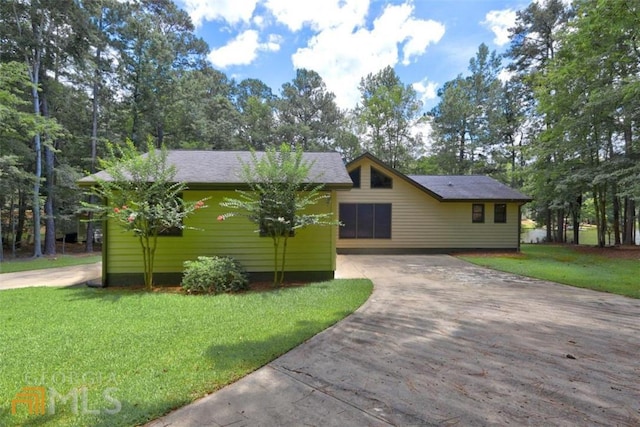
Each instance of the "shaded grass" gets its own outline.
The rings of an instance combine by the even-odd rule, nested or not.
[[[573,286],[622,295],[635,298],[640,298],[640,262],[635,260],[610,258],[595,254],[581,253],[568,246],[537,244],[523,244],[521,254],[459,256],[464,260],[498,270],[556,282]]]
[[[141,293],[124,290],[73,288],[26,288],[0,292],[0,425],[111,426],[127,426],[140,424],[186,404],[240,378],[277,357],[351,313],[367,299],[373,289],[370,280],[356,279],[317,283],[302,287],[232,295],[194,296],[166,293]],[[73,400],[56,399],[55,414],[41,416],[29,415],[22,405],[17,415],[12,415],[10,401],[25,386],[45,386],[50,396],[53,390],[63,396],[78,390],[78,414],[73,413]],[[83,397],[87,399],[84,408],[100,413],[83,415]]]
[[[0,263],[0,273],[8,273],[43,269],[61,267],[89,264],[95,263],[101,261],[101,255],[78,256],[68,255],[61,255],[54,257],[45,257],[33,259],[29,258],[25,259],[10,260],[6,260]]]

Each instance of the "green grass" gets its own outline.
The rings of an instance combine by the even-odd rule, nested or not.
[[[0,273],[9,273],[50,268],[89,264],[101,261],[101,255],[77,256],[79,255],[60,255],[55,257],[45,257],[34,259],[29,258],[25,259],[7,260],[0,262]]]
[[[460,256],[460,258],[476,264],[499,270],[588,289],[618,294],[635,298],[640,298],[640,261],[625,259],[615,259],[593,254],[582,253],[566,246],[534,244],[523,244],[521,254],[477,256]]]
[[[0,425],[109,426],[128,426],[140,424],[186,404],[244,376],[301,343],[351,313],[367,299],[372,290],[372,282],[362,279],[336,280],[274,291],[212,296],[190,296],[167,292],[145,293],[123,290],[76,288],[26,288],[0,292]],[[50,399],[53,390],[64,396],[78,392],[78,414],[74,414],[72,397],[66,403],[56,398],[55,413],[42,416],[27,414],[26,406],[20,406],[17,414],[11,415],[11,400],[25,386],[44,386]],[[86,394],[87,410],[101,411],[99,414],[83,414],[83,398]]]

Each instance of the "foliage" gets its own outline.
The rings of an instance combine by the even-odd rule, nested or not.
[[[410,159],[420,155],[420,146],[422,141],[411,133],[412,127],[416,125],[420,117],[419,113],[421,106],[414,89],[410,86],[404,86],[392,67],[388,66],[375,74],[369,74],[360,80],[361,106],[356,110],[359,120],[364,129],[364,147],[374,155],[392,167],[402,170],[408,166]]]
[[[220,205],[233,211],[219,216],[220,221],[236,215],[244,216],[257,226],[256,232],[272,239],[274,250],[274,286],[282,284],[284,279],[287,245],[288,240],[295,232],[309,226],[324,226],[339,225],[332,218],[332,212],[315,214],[304,211],[329,196],[322,192],[322,184],[312,184],[318,177],[309,177],[312,164],[304,160],[304,153],[301,148],[293,150],[286,144],[282,144],[278,150],[271,148],[259,154],[252,150],[251,162],[242,165],[241,176],[248,185],[251,191],[237,190],[239,198],[225,198]]]
[[[476,56],[469,61],[470,76],[464,77],[460,75],[455,79],[446,83],[439,93],[441,101],[430,113],[435,138],[433,149],[441,169],[452,174],[486,173],[498,175],[499,163],[505,163],[501,157],[501,151],[515,130],[506,128],[513,122],[508,122],[508,105],[500,105],[506,94],[498,77],[501,62],[495,51],[491,53],[484,43],[479,46]]]
[[[564,175],[562,169],[556,167],[561,161],[556,154],[548,149],[550,145],[562,146],[563,140],[547,139],[551,144],[547,144],[541,133],[553,129],[556,124],[555,119],[538,109],[540,100],[535,95],[534,90],[537,78],[548,73],[550,63],[556,57],[561,45],[561,36],[573,14],[573,10],[560,0],[551,0],[543,3],[533,2],[523,10],[517,12],[516,24],[511,30],[511,44],[506,56],[512,60],[508,68],[514,75],[512,79],[519,88],[522,112],[526,117],[521,142],[523,161],[530,166],[524,170],[527,179],[523,180],[527,192],[533,195],[536,201],[536,209],[546,222],[547,230],[547,240],[561,241],[565,211],[555,190],[556,177]],[[552,233],[552,223],[562,219],[557,225],[556,234]]]
[[[184,262],[184,270],[182,282],[182,288],[190,293],[212,293],[235,292],[247,289],[249,284],[246,271],[238,261],[228,257],[213,257],[199,256],[196,260]]]
[[[303,69],[298,69],[292,82],[283,84],[282,89],[282,98],[276,101],[278,122],[276,133],[280,141],[288,141],[293,145],[308,151],[325,151],[332,148],[336,138],[341,119],[341,115],[335,102],[335,95],[327,90],[326,86],[320,75],[315,71]]]
[[[599,291],[614,293],[635,298],[640,298],[640,291],[637,280],[638,261],[630,259],[616,259],[596,254],[584,253],[575,247],[540,244],[524,244],[520,255],[461,256],[464,260],[499,270],[536,278]]]
[[[100,166],[107,174],[107,178],[96,177],[96,184],[90,191],[106,205],[84,205],[100,215],[100,218],[109,218],[124,231],[132,233],[139,239],[143,256],[145,288],[152,290],[155,254],[160,234],[169,230],[185,228],[184,219],[198,209],[206,207],[205,200],[185,201],[180,194],[187,188],[185,183],[175,181],[176,170],[174,165],[170,165],[167,160],[168,153],[164,147],[158,151],[149,141],[147,145],[147,153],[143,155],[137,150],[132,141],[128,141],[124,146],[108,144],[109,156],[99,160]]]
[[[117,37],[120,56],[119,75],[126,91],[126,100],[130,110],[130,120],[124,130],[137,146],[144,146],[147,137],[151,135],[155,140],[158,147],[164,145],[165,134],[169,133],[172,116],[170,111],[180,93],[172,88],[180,78],[180,73],[198,68],[203,60],[207,50],[207,45],[203,40],[195,36],[193,23],[187,13],[170,0],[142,0],[134,2],[128,2],[120,17],[122,25],[118,27]]]
[[[65,426],[125,426],[140,425],[219,389],[264,365],[345,317],[366,301],[373,288],[369,279],[333,281],[263,293],[256,292],[191,298],[176,294],[159,292],[145,293],[123,290],[76,288],[26,288],[0,292],[0,341],[13,345],[1,347],[2,373],[0,377],[0,425],[26,425],[31,424]],[[100,409],[98,415],[93,411],[72,412],[72,402],[56,401],[56,414],[36,417],[25,414],[11,415],[9,401],[26,385],[53,387],[62,395],[84,386],[88,388],[86,408]],[[103,394],[108,387],[115,387],[110,395],[121,403],[120,411],[112,415],[103,409],[115,409],[115,404],[104,399]],[[87,321],[87,312],[100,321]],[[29,368],[25,370],[23,360],[29,360]]]
[[[559,209],[579,212],[583,194],[592,194],[596,207],[596,218],[599,224],[599,245],[604,247],[608,215],[607,204],[612,203],[614,207],[613,218],[609,220],[613,225],[616,244],[635,244],[635,199],[640,192],[637,176],[637,152],[640,147],[636,133],[638,120],[637,103],[634,96],[638,89],[637,76],[640,71],[638,45],[629,37],[640,23],[639,9],[624,1],[613,1],[605,5],[601,2],[585,0],[575,3],[577,17],[570,21],[567,30],[559,34],[561,44],[555,55],[549,62],[546,72],[538,75],[534,80],[536,97],[539,101],[539,109],[555,125],[545,128],[537,151],[542,159],[550,159],[551,175],[553,181],[552,204]],[[593,34],[598,34],[598,43],[593,43]]]
[[[276,93],[258,78],[248,78],[238,82],[207,64],[207,44],[197,36],[189,15],[172,0],[97,1],[0,1],[0,187],[0,234],[13,250],[29,237],[36,237],[34,255],[41,255],[40,229],[45,224],[45,254],[55,236],[55,229],[81,194],[68,182],[76,173],[94,173],[98,157],[107,155],[106,142],[130,139],[141,149],[149,138],[172,149],[266,149],[286,140],[307,150],[337,150],[348,161],[367,150],[404,173],[487,173],[534,196],[533,214],[548,226],[548,239],[561,239],[566,219],[578,220],[582,200],[594,199],[601,232],[610,226],[618,243],[634,243],[633,227],[638,227],[639,167],[638,109],[639,85],[637,32],[639,15],[636,2],[621,0],[536,1],[517,11],[508,51],[502,59],[481,43],[466,72],[439,87],[438,105],[425,115],[412,86],[403,84],[392,66],[362,77],[360,106],[341,112],[334,96],[316,71],[302,69]],[[416,133],[417,126],[428,120],[434,130],[427,138]]]
[[[35,117],[31,114],[24,112],[23,107],[29,104],[22,97],[29,83],[26,73],[26,65],[16,62],[0,63],[0,141],[3,141],[0,145],[0,241],[5,241],[5,229],[3,225],[3,211],[7,203],[9,204],[8,217],[13,216],[13,200],[18,192],[27,188],[31,178],[20,164],[23,152],[28,152],[28,148],[24,144],[25,134],[30,135],[35,124]],[[3,251],[0,249],[0,261],[3,261]]]

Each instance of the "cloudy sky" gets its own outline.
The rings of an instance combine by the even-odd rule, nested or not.
[[[239,81],[245,78],[257,78],[265,82],[278,94],[283,83],[291,81],[298,67],[316,70],[323,78],[329,90],[335,93],[338,105],[343,108],[353,108],[359,99],[358,83],[362,77],[391,65],[405,84],[412,84],[425,103],[426,110],[435,105],[437,88],[460,73],[466,74],[469,60],[483,41],[491,50],[504,51],[508,45],[507,30],[514,23],[516,11],[527,6],[528,0],[176,0],[190,14],[197,28],[197,33],[210,44],[209,59],[213,66]]]

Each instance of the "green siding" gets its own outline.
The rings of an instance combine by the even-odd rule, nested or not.
[[[249,272],[267,272],[273,270],[273,246],[272,239],[260,236],[254,231],[255,225],[243,217],[233,217],[223,221],[217,221],[218,215],[229,212],[218,205],[224,197],[237,197],[237,193],[230,191],[185,191],[184,199],[194,201],[207,197],[211,197],[207,202],[208,208],[197,211],[185,221],[185,226],[195,229],[185,229],[181,237],[159,237],[154,273],[170,273],[183,272],[183,261],[195,259],[199,256],[231,256],[240,261]],[[321,227],[317,226],[299,230],[288,242],[286,270],[301,272],[335,271],[335,227]],[[140,245],[136,237],[131,233],[122,232],[117,225],[110,223],[108,227],[109,234],[103,253],[107,275],[138,273],[142,272],[142,262]],[[321,202],[309,210],[315,212],[331,212],[336,203],[335,192],[331,192],[331,198]]]

